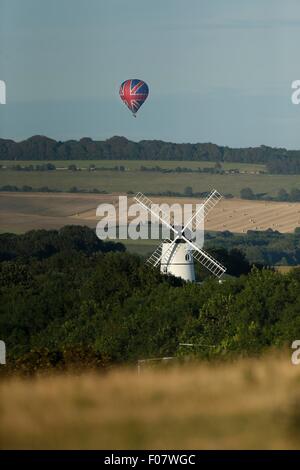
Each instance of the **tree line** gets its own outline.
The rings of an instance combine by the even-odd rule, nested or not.
[[[241,199],[256,200],[275,201],[284,202],[300,202],[300,189],[296,188],[292,188],[289,192],[283,188],[280,188],[275,196],[270,196],[267,192],[259,193],[254,193],[251,187],[241,188],[240,195]]]
[[[58,167],[52,163],[23,165],[19,164],[15,164],[8,166],[0,165],[0,170],[7,170],[31,172],[40,171],[67,170],[75,172],[83,170],[94,171],[115,171],[119,172],[130,171],[156,172],[165,173],[194,173],[225,174],[239,174],[240,170],[236,168],[232,168],[224,170],[221,164],[218,162],[212,167],[200,167],[196,168],[182,167],[178,166],[174,168],[163,168],[157,165],[153,167],[150,167],[142,165],[137,169],[127,168],[123,165],[115,165],[112,167],[102,166],[102,167],[91,164],[86,168],[81,168],[73,163],[64,168]],[[257,171],[258,174],[266,173],[263,171]]]
[[[224,249],[228,251],[235,249],[244,254],[249,263],[266,266],[274,266],[278,265],[291,266],[296,266],[300,265],[300,229],[298,226],[293,233],[280,233],[279,231],[268,229],[264,231],[248,230],[246,234],[237,234],[229,231],[217,232],[209,232],[205,234],[206,246],[210,249]]]
[[[19,143],[9,139],[0,139],[0,160],[78,160],[177,160],[249,163],[266,164],[268,172],[275,173],[300,173],[300,150],[288,150],[284,148],[274,148],[266,146],[243,148],[232,148],[209,143],[184,143],[180,144],[155,140],[143,140],[139,142],[134,142],[122,137],[116,136],[104,141],[96,141],[86,137],[79,140],[59,141],[42,136],[34,136]]]

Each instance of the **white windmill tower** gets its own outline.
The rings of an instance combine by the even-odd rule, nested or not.
[[[194,259],[199,262],[213,274],[220,279],[226,270],[220,263],[198,246],[196,242],[189,239],[187,232],[192,228],[194,223],[201,223],[210,210],[217,204],[222,197],[216,190],[213,190],[200,208],[196,211],[187,224],[183,227],[175,227],[170,224],[169,217],[160,209],[146,196],[141,193],[137,194],[134,199],[145,209],[157,218],[163,224],[171,230],[174,234],[173,240],[169,239],[165,239],[156,249],[148,259],[146,263],[154,267],[160,266],[161,272],[165,274],[171,274],[187,281],[194,282],[195,280]]]

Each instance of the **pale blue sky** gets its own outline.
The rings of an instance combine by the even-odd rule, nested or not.
[[[119,0],[0,0],[0,78],[7,83],[7,105],[0,105],[0,137],[20,140],[35,134],[41,134],[62,140],[87,136],[97,139],[104,139],[116,135],[123,135],[132,140],[157,139],[180,142],[212,142],[222,145],[243,146],[269,145],[300,149],[300,107],[291,103],[291,82],[300,78],[299,46],[300,42],[300,1],[295,0],[141,0],[137,2]],[[125,79],[137,77],[147,81],[151,94],[134,120],[118,96],[119,84]]]

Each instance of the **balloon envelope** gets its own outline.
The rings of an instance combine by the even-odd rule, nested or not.
[[[120,87],[119,93],[121,98],[126,105],[134,115],[139,109],[148,97],[149,91],[148,85],[144,81],[137,79],[130,79],[123,82]]]

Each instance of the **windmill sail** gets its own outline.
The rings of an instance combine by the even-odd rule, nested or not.
[[[221,194],[219,194],[217,190],[213,190],[209,195],[201,207],[196,211],[192,217],[184,227],[182,231],[182,234],[188,228],[194,229],[193,228],[193,226],[196,221],[196,227],[200,225],[200,224],[208,214],[222,198]]]
[[[156,267],[160,262],[162,258],[162,252],[164,244],[170,244],[170,245],[168,249],[168,253],[163,254],[166,259],[169,254],[169,249],[170,251],[170,255],[174,244],[175,244],[175,240],[171,241],[170,239],[166,239],[160,244],[152,254],[146,261],[146,264]]]
[[[169,223],[169,218],[167,214],[156,206],[149,198],[140,192],[139,191],[134,198],[141,206],[147,210],[159,220],[162,222],[177,235],[178,231]]]
[[[196,245],[183,237],[190,245],[193,249],[193,258],[197,260],[203,266],[208,269],[211,273],[220,278],[226,271],[226,268],[220,263],[214,259],[211,255],[207,253],[202,249],[201,249]]]

